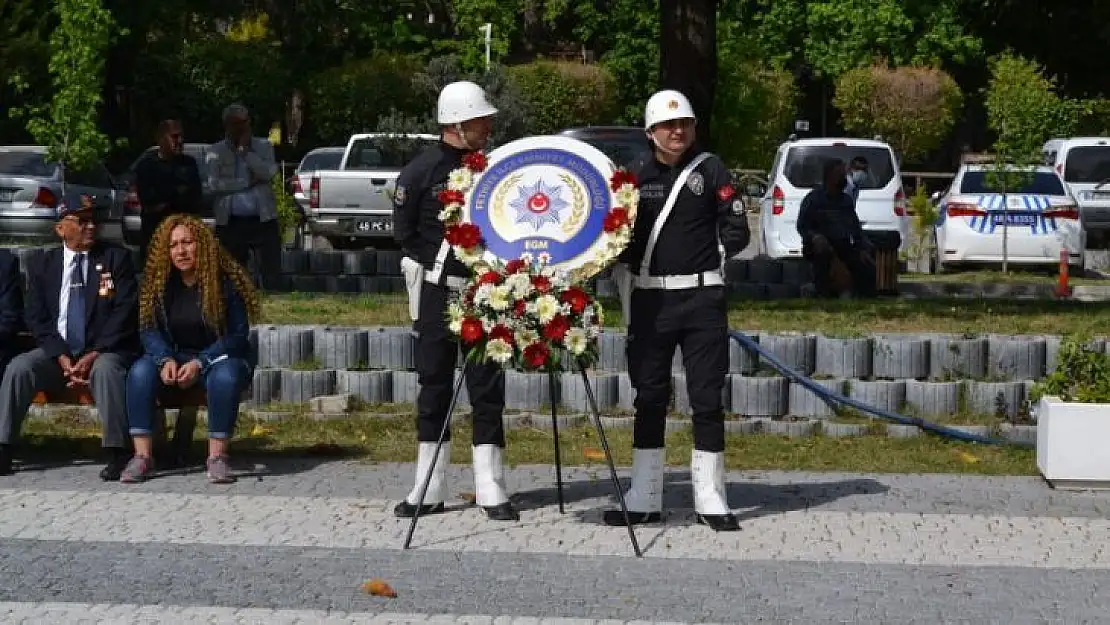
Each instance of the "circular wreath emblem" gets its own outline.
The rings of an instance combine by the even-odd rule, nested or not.
[[[598,340],[604,320],[604,309],[583,285],[586,279],[612,263],[630,242],[639,199],[638,183],[634,174],[622,168],[616,169],[609,178],[610,207],[603,223],[603,241],[588,262],[570,271],[558,270],[549,265],[551,258],[546,252],[526,253],[515,259],[499,259],[487,253],[480,227],[462,219],[466,198],[488,166],[487,158],[482,152],[472,152],[463,157],[462,166],[449,174],[447,188],[437,196],[442,206],[439,218],[445,225],[445,239],[458,259],[472,271],[469,283],[448,307],[448,326],[471,351],[469,358],[481,362],[491,361],[503,366],[514,366],[526,369],[555,371],[567,368],[567,356],[572,357],[578,367],[587,367],[597,362]],[[528,199],[528,207],[539,209],[548,198],[540,193]]]

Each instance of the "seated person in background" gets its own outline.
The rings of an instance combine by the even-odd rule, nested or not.
[[[128,368],[139,352],[136,309],[137,283],[129,249],[98,241],[91,197],[82,196],[79,205],[60,203],[55,228],[64,245],[49,251],[27,267],[29,282],[26,306],[26,320],[37,347],[12,359],[0,384],[0,474],[11,473],[12,455],[10,444],[18,437],[23,420],[37,392],[59,393],[68,388],[90,390],[102,425],[102,443],[110,458],[99,476],[106,481],[117,481],[130,455],[126,433],[125,386]]]
[[[20,271],[19,258],[6,249],[0,248],[0,378],[1,380],[8,363],[17,353],[17,336],[24,328],[23,279]]]
[[[830,284],[830,272],[834,257],[843,263],[851,274],[854,294],[858,297],[871,297],[875,294],[876,278],[871,243],[864,234],[851,197],[844,191],[847,184],[844,162],[832,158],[823,166],[823,184],[808,193],[801,203],[796,225],[803,243],[803,256],[812,264],[818,295],[824,297],[837,296]]]
[[[228,463],[227,448],[237,420],[241,393],[250,385],[257,360],[249,340],[250,324],[260,313],[260,299],[247,272],[218,243],[209,228],[197,217],[179,214],[167,217],[152,236],[139,305],[139,323],[144,354],[131,368],[127,381],[127,411],[135,452],[120,481],[130,484],[146,480],[153,468],[151,436],[158,392],[165,388],[188,389],[200,383],[205,388],[208,414],[209,448],[206,466],[208,481],[219,484],[235,482]]]

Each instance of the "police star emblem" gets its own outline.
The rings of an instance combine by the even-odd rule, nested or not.
[[[510,201],[509,205],[516,211],[516,223],[527,223],[538,231],[547,223],[557,224],[561,219],[560,211],[568,207],[569,203],[560,196],[562,186],[547,186],[541,178],[532,185],[521,185],[518,189],[518,197]]]
[[[404,204],[406,197],[406,188],[403,186],[399,186],[395,188],[394,197],[394,202],[398,207]]]
[[[679,104],[677,100],[672,99],[668,103],[667,107],[671,110],[675,110],[679,108]]]
[[[688,178],[687,183],[688,188],[696,195],[700,196],[704,191],[704,179],[701,174],[697,172],[692,172]]]

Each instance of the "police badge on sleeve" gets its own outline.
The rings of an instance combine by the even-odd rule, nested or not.
[[[406,187],[402,186],[397,186],[394,192],[394,203],[397,207],[401,207],[405,202],[407,195]]]

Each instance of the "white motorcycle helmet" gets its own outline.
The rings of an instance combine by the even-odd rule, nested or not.
[[[673,90],[663,90],[656,93],[649,98],[645,107],[644,126],[645,130],[650,132],[653,126],[657,124],[677,119],[691,118],[696,120],[696,116],[688,99],[680,92]]]
[[[437,120],[440,125],[455,125],[474,119],[495,115],[499,111],[488,102],[484,90],[478,85],[469,81],[459,81],[447,85],[440,92],[437,105]]]

